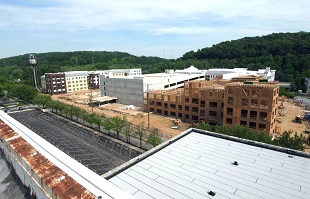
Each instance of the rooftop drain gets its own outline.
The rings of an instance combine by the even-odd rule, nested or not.
[[[240,164],[236,161],[235,161],[230,164],[237,166]]]
[[[210,191],[207,193],[211,196],[215,196],[217,194],[215,192],[211,191]]]

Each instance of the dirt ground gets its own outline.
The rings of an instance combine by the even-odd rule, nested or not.
[[[99,107],[93,107],[94,112],[100,114],[104,113],[106,115],[110,117],[119,116],[126,116],[127,120],[133,124],[138,125],[143,123],[146,128],[148,125],[148,114],[142,111],[140,107],[135,107],[135,109],[125,110],[126,105],[120,104],[116,104],[112,103],[114,104],[109,104],[103,105]],[[172,121],[176,119],[173,118],[165,117],[158,115],[150,114],[150,127],[159,129],[162,134],[164,138],[170,138],[175,136],[182,132],[191,127],[191,124],[182,122],[180,122],[177,129],[172,129],[173,124]],[[89,101],[90,95],[89,91],[78,91],[80,92],[71,93],[56,95],[52,95],[52,99],[60,101],[64,103],[71,104],[77,106],[86,110],[90,112],[92,111],[91,107],[85,104],[81,103],[75,103],[75,101]],[[93,98],[97,97],[96,94],[98,94],[98,90],[94,90],[92,96]]]
[[[307,122],[303,120],[302,124],[296,123],[294,121],[295,117],[300,115],[304,115],[304,108],[300,105],[294,104],[292,100],[287,100],[283,102],[285,109],[278,109],[277,123],[277,127],[280,127],[279,132],[290,131],[297,132],[298,134],[302,134],[306,137],[310,136],[304,133],[304,132],[307,127]],[[99,114],[103,113],[110,117],[119,116],[126,116],[127,120],[133,124],[138,125],[143,123],[146,128],[148,125],[148,114],[142,111],[140,107],[135,107],[135,109],[125,110],[126,105],[113,103],[114,104],[106,104],[99,107],[93,107],[93,111]],[[170,138],[175,136],[184,131],[193,125],[189,123],[180,122],[177,129],[172,129],[174,118],[165,117],[158,115],[154,114],[150,114],[150,127],[159,129],[163,136],[163,137]],[[52,95],[52,99],[77,106],[91,112],[92,108],[86,104],[90,99],[90,95],[94,98],[99,97],[99,90],[93,90],[92,94],[88,91],[79,91],[74,93],[70,93],[58,95]],[[310,152],[309,145],[305,151]],[[80,103],[74,103],[78,101]],[[279,105],[281,102],[279,100]]]
[[[292,100],[287,100],[282,104],[284,105],[284,109],[278,109],[278,115],[277,117],[280,122],[281,120],[281,123],[277,122],[277,126],[281,128],[279,132],[290,131],[296,132],[299,134],[303,134],[306,138],[310,135],[304,133],[305,130],[308,126],[307,121],[302,121],[302,123],[296,123],[295,121],[295,117],[300,115],[304,115],[304,111],[305,111],[303,106],[299,104],[294,104]],[[306,148],[306,152],[310,152],[310,149],[308,145]],[[281,103],[280,101],[279,104]]]
[[[283,109],[278,109],[278,118],[281,122],[282,123],[277,122],[277,126],[281,128],[280,132],[291,130],[300,134],[304,132],[306,128],[306,121],[302,121],[302,123],[297,123],[294,121],[296,116],[303,115],[304,115],[304,111],[305,111],[303,107],[293,103],[292,101],[284,101],[283,104],[285,108]],[[279,114],[283,113],[283,115],[282,116]]]

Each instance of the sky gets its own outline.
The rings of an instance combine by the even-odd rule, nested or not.
[[[81,51],[117,51],[126,52],[138,56],[155,56],[172,59],[178,58],[188,51],[195,51],[224,41],[240,39],[244,37],[260,36],[280,32],[296,32],[303,31],[310,32],[310,0],[305,0],[0,0],[0,58],[15,56],[30,53]]]

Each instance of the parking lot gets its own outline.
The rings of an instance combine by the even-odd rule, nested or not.
[[[43,113],[38,110],[26,110],[10,113],[11,116],[23,124],[61,150],[98,174],[101,175],[109,171],[135,157],[142,153],[125,144],[103,135],[96,133],[91,130],[79,125],[73,123],[57,116],[55,116],[49,113]]]

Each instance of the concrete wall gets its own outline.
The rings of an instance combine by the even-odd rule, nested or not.
[[[133,105],[141,107],[143,106],[143,79],[123,78],[102,78],[102,76],[101,75],[100,82],[100,90],[102,95],[105,96],[117,97],[118,99],[118,103],[126,104],[129,105]]]

